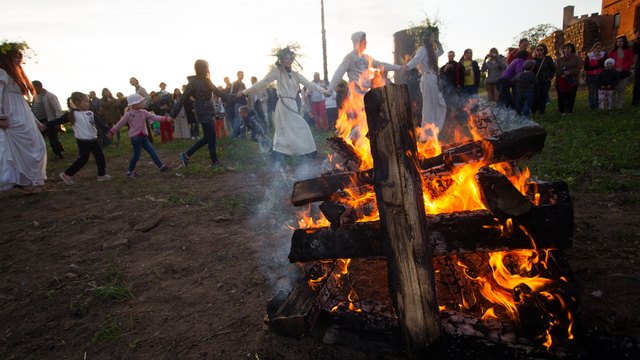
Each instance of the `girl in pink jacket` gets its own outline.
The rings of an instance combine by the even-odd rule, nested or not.
[[[147,128],[144,123],[148,120],[150,124],[155,121],[160,122],[164,122],[168,121],[166,117],[154,115],[143,109],[144,105],[143,101],[143,97],[137,94],[133,94],[127,97],[127,101],[130,109],[125,113],[120,121],[109,131],[108,136],[111,140],[115,133],[119,131],[124,125],[129,124],[130,128],[129,135],[132,146],[133,146],[134,154],[131,160],[127,174],[128,177],[136,178],[141,176],[135,169],[136,163],[140,159],[142,147],[148,152],[154,162],[162,172],[172,170],[171,166],[163,164],[158,157],[154,149],[147,138]]]

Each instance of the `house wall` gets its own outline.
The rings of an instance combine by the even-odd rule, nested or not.
[[[635,38],[634,28],[637,27],[640,19],[640,0],[602,0],[601,19],[600,40],[606,48],[610,48],[613,44],[617,36],[624,35],[631,41]],[[615,14],[620,14],[620,19],[618,28],[614,26]]]

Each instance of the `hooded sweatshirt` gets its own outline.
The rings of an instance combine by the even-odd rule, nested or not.
[[[354,50],[345,56],[342,62],[334,74],[328,88],[331,92],[337,87],[346,71],[350,83],[354,83],[357,92],[364,94],[371,88],[371,77],[370,68],[375,68],[379,70],[392,71],[398,71],[402,67],[399,65],[394,65],[378,61],[363,53],[359,53],[359,45],[365,33],[363,32],[356,32],[351,37],[354,46]]]

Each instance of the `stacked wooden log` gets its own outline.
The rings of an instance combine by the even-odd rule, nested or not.
[[[571,246],[573,226],[573,209],[565,183],[529,183],[527,195],[521,194],[505,176],[488,167],[483,167],[476,177],[486,210],[434,215],[425,215],[422,186],[425,179],[439,187],[435,192],[448,188],[451,174],[460,166],[479,161],[484,165],[528,159],[542,151],[547,133],[538,125],[501,133],[489,109],[475,110],[470,122],[485,139],[444,146],[441,155],[426,159],[418,158],[406,87],[392,85],[370,91],[365,98],[374,169],[362,170],[355,150],[347,143],[336,138],[330,139],[331,146],[343,160],[343,172],[335,172],[296,183],[290,201],[298,206],[318,201],[325,201],[319,207],[331,224],[329,228],[294,230],[289,260],[293,262],[365,257],[387,258],[389,291],[395,309],[404,349],[411,358],[421,358],[441,334],[441,321],[436,294],[435,265],[440,269],[440,278],[464,307],[473,308],[477,301],[459,264],[486,260],[481,253],[532,248],[561,249]],[[303,336],[311,331],[317,315],[316,309],[326,303],[326,295],[318,295],[313,305],[308,305],[308,290],[294,290],[287,300],[290,305],[279,308],[269,320],[273,328],[287,336]],[[540,309],[541,305],[524,285],[513,292],[522,300],[523,314],[530,308]],[[354,194],[370,192],[373,188],[375,199],[354,207],[349,200]],[[380,212],[380,221],[356,222],[376,210]],[[301,300],[293,298],[301,295],[306,304],[303,310],[291,305]],[[340,276],[325,276],[323,289],[334,287],[330,279]],[[561,261],[552,268],[563,269],[569,268]],[[298,283],[299,288],[309,287],[306,279]]]

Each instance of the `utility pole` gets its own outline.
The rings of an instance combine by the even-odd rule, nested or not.
[[[323,58],[323,62],[324,78],[325,84],[328,80],[327,57],[326,39],[326,35],[324,17],[324,0],[321,0],[321,14],[322,34],[322,38]]]

